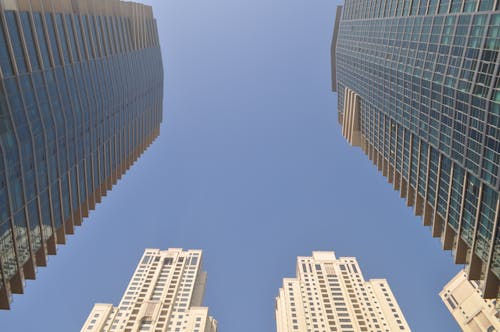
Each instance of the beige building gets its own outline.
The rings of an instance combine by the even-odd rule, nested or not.
[[[146,249],[140,262],[118,307],[108,304],[95,304],[80,332],[211,332],[217,332],[217,321],[212,317],[208,315],[208,308],[201,307],[205,290],[207,274],[202,269],[202,250],[194,250],[170,249],[163,251],[156,249]]]
[[[365,331],[375,332],[382,331],[411,331],[398,304],[385,279],[374,279],[365,281],[355,258],[351,257],[336,258],[334,252],[313,252],[312,257],[297,257],[296,278],[284,278],[282,287],[276,300],[275,312],[278,332],[323,332],[340,331],[344,332]]]
[[[500,331],[500,313],[497,306],[497,300],[483,299],[478,282],[474,281],[469,281],[465,272],[461,271],[446,285],[440,293],[442,300],[457,322],[463,331],[468,332],[487,332]]]

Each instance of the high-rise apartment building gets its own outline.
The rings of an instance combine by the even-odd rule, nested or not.
[[[448,309],[456,320],[463,332],[487,332],[500,331],[500,313],[497,299],[483,299],[481,295],[481,291],[479,287],[479,283],[475,281],[469,281],[465,272],[461,270],[443,289],[439,294]]]
[[[376,332],[411,331],[389,286],[385,279],[373,279],[366,282],[355,258],[351,257],[336,258],[334,252],[313,252],[312,257],[297,257],[296,278],[284,278],[282,287],[277,298],[275,311],[277,326],[277,332],[303,332],[307,331],[322,332],[329,332],[333,331],[346,332],[365,331]]]
[[[498,296],[500,272],[499,202],[500,168],[500,56],[500,0],[346,0],[344,7],[339,9],[332,42],[332,89],[338,92],[338,119],[342,127],[342,134],[351,145],[360,147],[413,209],[416,215],[423,215],[423,224],[432,228],[432,236],[441,237],[444,250],[453,250],[455,263],[468,265],[468,279],[482,280],[482,292],[487,299]]]
[[[56,244],[65,244],[65,234],[73,234],[75,225],[80,225],[82,220],[158,135],[162,114],[163,74],[156,24],[151,7],[117,0],[0,0],[0,309],[10,308],[11,293],[24,293],[24,279],[34,279],[37,266],[46,266],[46,256],[56,254]]]
[[[202,250],[194,250],[170,249],[162,251],[158,249],[146,249],[123,296],[119,306],[115,307],[111,304],[95,304],[88,318],[82,327],[81,332],[178,332],[217,332],[217,323],[215,319],[208,315],[208,308],[201,307],[205,290],[207,275],[202,269]]]

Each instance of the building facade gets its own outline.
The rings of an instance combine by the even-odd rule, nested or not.
[[[282,287],[277,298],[275,311],[277,327],[277,332],[328,332],[335,331],[344,332],[367,331],[374,332],[411,331],[389,286],[385,279],[373,279],[366,282],[355,258],[351,257],[336,258],[334,252],[313,252],[312,257],[297,257],[296,278],[284,278]]]
[[[481,295],[481,291],[479,287],[479,283],[475,281],[469,281],[465,272],[461,270],[443,289],[440,293],[442,300],[457,322],[463,332],[489,332],[500,331],[500,307],[497,303],[497,299],[483,299]]]
[[[65,234],[73,234],[74,230],[140,155],[158,135],[162,116],[163,73],[156,24],[151,7],[117,0],[0,0],[0,308],[9,309],[12,293],[23,293],[25,279],[34,279],[37,267],[47,265],[47,255],[56,255],[56,244],[65,244]]]
[[[201,307],[205,290],[207,275],[202,269],[202,250],[194,250],[170,249],[162,251],[158,249],[146,249],[123,296],[119,306],[115,307],[111,304],[95,304],[88,318],[82,327],[81,332],[188,332],[217,332],[217,321],[208,314],[208,308]]]
[[[453,250],[455,264],[467,264],[468,279],[482,280],[481,287],[485,298],[496,298],[499,290],[500,264],[499,212],[500,158],[500,56],[500,0],[347,0],[337,17],[332,44],[332,89],[338,93],[338,119],[342,127],[342,134],[350,144],[361,148],[418,215],[423,215],[423,224],[432,228],[432,236],[441,238],[444,250]]]

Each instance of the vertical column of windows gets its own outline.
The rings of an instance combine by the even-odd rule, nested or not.
[[[461,227],[461,238],[470,246],[472,246],[473,238],[473,233],[475,224],[478,201],[480,190],[480,183],[478,179],[469,173],[466,185],[465,196],[462,216]]]
[[[435,202],[437,186],[437,177],[439,170],[439,155],[438,151],[434,148],[430,147],[429,162],[429,170],[428,175],[429,173],[427,184],[427,196],[426,201],[427,199],[428,204],[435,208]]]
[[[394,122],[388,117],[386,117],[386,126],[388,129],[386,137],[385,150],[386,148],[386,157],[388,160],[390,165],[393,166],[395,165],[395,149],[396,151],[395,143],[397,131],[396,130],[396,126]]]
[[[411,135],[409,130],[405,128],[404,131],[404,143],[403,147],[402,166],[402,170],[401,172],[403,177],[407,182],[408,180],[410,169],[410,149]]]
[[[103,44],[103,48],[105,53],[104,56],[109,56],[111,53],[111,48],[108,31],[107,32],[106,16],[97,16],[98,28],[99,29],[100,27],[100,33],[102,37],[101,39]]]
[[[490,245],[493,238],[494,225],[495,221],[496,206],[499,198],[498,196],[498,192],[488,186],[484,185],[481,199],[477,233],[475,248],[475,252],[480,259],[486,262],[488,258]]]
[[[71,14],[65,14],[63,20],[65,24],[66,37],[69,42],[69,47],[71,51],[72,64],[73,63],[75,63],[79,61],[78,50],[76,45],[75,34],[73,27],[73,18],[72,20],[73,15]]]
[[[101,45],[99,41],[99,39],[100,35],[98,35],[98,31],[96,28],[96,20],[95,16],[91,15],[88,15],[87,18],[88,22],[86,24],[89,30],[90,34],[90,42],[93,47],[93,52],[94,58],[98,58],[101,57],[102,52],[101,51]]]
[[[41,164],[45,153],[45,137],[37,102],[35,98],[35,93],[32,84],[30,76],[24,75],[20,77],[20,91],[24,98],[24,109],[29,125],[30,133],[23,145],[27,148],[23,152],[24,168],[23,166],[24,176],[24,180],[25,194],[28,217],[29,228],[31,231],[31,237],[33,250],[37,250],[41,245],[41,233],[39,225],[38,204],[36,197],[40,190],[40,186],[37,182],[37,168],[35,165]],[[33,149],[31,142],[40,142],[36,149]],[[35,152],[39,156],[38,161],[35,157]]]
[[[67,40],[65,35],[63,18],[61,13],[56,13],[55,16],[55,21],[54,23],[56,27],[56,33],[57,39],[61,49],[64,62],[64,64],[69,64],[71,63],[70,58],[70,54],[69,47],[67,43]]]
[[[466,12],[472,12],[476,11],[477,5],[478,4],[478,0],[465,0],[464,3],[463,11]]]
[[[497,227],[495,231],[495,236],[493,244],[493,248],[491,260],[491,270],[499,279],[500,277],[500,225],[497,225]],[[499,212],[497,208],[497,213]],[[498,214],[497,217],[498,219]]]
[[[25,113],[23,109],[23,103],[21,97],[21,92],[16,77],[4,80],[6,91],[6,96],[12,110],[23,110],[11,113],[14,129],[17,134],[17,143],[19,144],[16,149],[21,156],[25,152],[27,157],[20,160],[18,156],[9,163],[7,171],[12,205],[12,211],[14,226],[13,230],[17,249],[17,257],[20,264],[26,261],[29,256],[29,245],[25,211],[24,207],[26,202],[24,189],[25,183],[23,180],[23,168],[29,167],[32,162],[32,148],[30,131]],[[30,179],[26,179],[26,185],[30,184]]]
[[[397,7],[399,2],[402,2],[399,0],[393,0],[391,3],[391,8],[389,14],[392,17],[397,16]]]
[[[53,210],[52,216],[54,221],[55,228],[57,229],[62,225],[62,221],[60,201],[60,193],[58,180],[60,172],[59,169],[58,154],[59,140],[65,136],[64,127],[64,120],[60,110],[61,106],[58,93],[57,86],[55,82],[53,71],[45,71],[44,73],[46,86],[48,89],[49,95],[50,109],[52,112],[52,117],[56,134],[52,146],[49,142],[49,168],[50,190],[50,194]]]
[[[497,137],[500,137],[500,99],[499,103],[493,102],[490,103],[490,111],[487,116],[485,145],[483,156],[483,177],[492,187],[498,183],[497,175],[499,174],[500,156],[500,144]],[[500,92],[500,74],[496,80],[496,84]]]
[[[75,37],[78,45],[79,55],[79,61],[83,61],[87,60],[86,50],[85,45],[84,38],[82,34],[82,30],[81,21],[83,19],[81,15],[74,15],[73,17],[73,21],[75,33]]]
[[[429,146],[426,142],[422,141],[420,141],[420,153],[419,157],[418,180],[418,193],[424,197],[425,197],[425,191],[427,183],[427,166],[428,160]]]
[[[418,176],[418,172],[419,150],[419,140],[413,135],[411,135],[411,151],[412,149],[411,155],[410,174],[409,178],[411,187],[415,189],[416,191],[416,187]]]
[[[38,12],[34,12],[36,13],[32,13],[34,22],[34,28],[36,32],[36,36],[41,53],[42,62],[41,67],[46,69],[51,67],[49,52],[46,40],[45,35],[44,27],[41,14]]]
[[[107,16],[106,18],[105,16],[106,27],[108,38],[110,45],[110,51],[112,55],[118,53],[118,48],[117,44],[118,40],[116,33],[115,35],[114,22],[115,18],[111,16]]]
[[[463,0],[451,0],[450,13],[456,13],[460,12],[462,8]]]
[[[87,50],[87,56],[89,60],[95,57],[94,49],[92,39],[92,35],[88,25],[88,16],[86,15],[82,15],[81,18],[82,30],[82,34],[84,38],[84,42]]]
[[[37,163],[39,187],[41,191],[39,196],[42,215],[41,216],[43,228],[43,239],[46,240],[52,235],[51,212],[51,208],[49,202],[49,198],[48,187],[51,181],[49,175],[51,153],[56,143],[56,137],[54,125],[49,103],[46,85],[43,78],[42,73],[34,73],[33,78],[34,90],[37,96],[41,117],[46,138],[45,140],[47,148],[38,160]],[[36,150],[41,151],[41,149]]]
[[[437,8],[439,0],[429,0],[428,10],[427,11],[427,15],[435,15],[436,13]]]
[[[99,165],[99,158],[98,147],[100,143],[98,140],[100,136],[100,131],[99,122],[100,124],[99,114],[101,114],[102,108],[102,99],[101,92],[99,84],[98,75],[99,69],[97,68],[98,64],[98,60],[93,60],[90,64],[90,70],[89,77],[90,85],[92,89],[95,100],[95,106],[93,109],[91,127],[91,134],[92,132],[91,140],[92,152],[91,152],[93,188],[96,193],[99,189],[99,176],[100,172]],[[97,51],[97,45],[96,48]]]
[[[4,24],[6,24],[3,18],[4,16],[0,14],[0,66],[2,71],[3,77],[8,77],[13,75],[14,73],[8,46],[7,41],[8,37],[7,32],[4,28]]]
[[[480,0],[479,3],[479,11],[482,11],[493,10],[493,6],[495,3],[495,1],[493,0]]]
[[[123,53],[125,52],[125,44],[123,26],[123,17],[119,16],[118,17],[114,17],[113,21],[115,25],[116,39],[118,40],[116,40],[118,47],[118,53],[122,54]]]
[[[99,51],[99,57],[105,57],[106,55],[106,50],[102,34],[101,21],[100,16],[93,16],[93,22],[94,30],[96,35],[96,39]]]
[[[123,53],[123,49],[121,32],[119,29],[120,25],[119,24],[120,17],[114,16],[112,18],[111,16],[111,21],[113,33],[113,40],[115,44],[115,47],[116,53],[120,54]]]
[[[85,189],[85,195],[80,195],[85,198],[94,192],[92,178],[91,159],[92,153],[91,143],[92,135],[92,113],[95,109],[95,104],[94,102],[95,98],[90,81],[90,66],[88,62],[82,62],[82,71],[77,74],[78,80],[76,81],[80,82],[80,87],[79,89],[82,95],[83,106],[86,111],[83,114],[83,129],[84,133],[83,142],[84,149],[83,154],[84,161],[82,161],[82,167],[79,169],[85,170],[85,175],[86,181],[85,186],[81,186]]]
[[[456,231],[458,230],[458,226],[460,217],[460,210],[462,198],[463,185],[465,173],[461,167],[454,163],[453,168],[453,178],[451,194],[449,212],[448,220],[451,227]]]
[[[441,216],[444,220],[446,218],[446,214],[448,201],[448,197],[449,187],[451,180],[451,166],[452,164],[450,159],[444,155],[442,155],[441,166],[439,181],[439,190],[437,196],[437,203],[436,210]]]
[[[52,54],[54,61],[55,65],[57,66],[61,65],[61,59],[58,46],[57,47],[57,43],[55,29],[52,14],[47,12],[46,14],[45,12],[45,21],[49,35],[49,37],[51,48]]]
[[[418,11],[418,6],[420,1],[416,1],[414,0],[410,2],[412,3],[411,8],[409,13],[412,17],[413,16],[417,15]]]
[[[74,122],[70,112],[71,112],[71,108],[68,90],[66,83],[63,67],[56,67],[53,83],[54,83],[56,91],[60,93],[60,107],[55,111],[60,119],[59,124],[60,135],[58,135],[59,178],[62,204],[62,214],[61,216],[64,222],[70,215],[70,194],[68,177],[69,165],[69,155],[70,153],[68,143],[71,140],[74,129]]]
[[[74,129],[70,137],[69,143],[69,151],[70,149],[69,159],[71,167],[69,173],[71,193],[72,211],[76,211],[80,205],[79,188],[79,182],[78,180],[79,176],[77,166],[83,154],[82,148],[83,148],[82,134],[83,120],[83,114],[79,94],[80,89],[77,88],[74,70],[76,66],[67,66],[65,69],[70,95],[72,116],[75,123]]]
[[[17,149],[15,145],[13,129],[8,114],[2,114],[0,133],[0,137],[2,141],[0,144],[1,159],[0,163],[0,249],[2,254],[1,267],[5,280],[9,280],[17,271],[17,265],[13,237],[13,230],[11,227],[11,222],[9,218],[12,214],[10,207],[9,197],[13,194],[8,192],[8,185],[9,175],[7,171],[9,164],[4,164],[3,156],[7,160],[18,162],[18,158]],[[0,84],[0,112],[4,112],[8,111],[3,84]],[[2,282],[0,282],[0,290],[2,287]]]
[[[23,31],[30,62],[32,71],[40,69],[37,51],[36,46],[34,40],[31,24],[31,19],[28,12],[22,12],[18,15],[20,15],[22,26]]]
[[[4,13],[5,15],[10,37],[11,45],[12,43],[13,56],[17,65],[17,69],[19,74],[26,73],[28,68],[25,60],[26,59],[23,48],[22,43],[21,36],[18,25],[16,12],[12,11],[5,11]]]

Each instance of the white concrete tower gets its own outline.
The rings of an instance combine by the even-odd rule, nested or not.
[[[411,331],[389,286],[385,279],[373,279],[365,282],[355,257],[348,257],[336,258],[334,252],[313,252],[312,257],[297,257],[296,278],[283,278],[283,285],[276,300],[276,306],[275,310],[278,332],[327,332],[336,331],[348,332],[367,331],[374,332]]]
[[[140,262],[118,307],[115,307],[111,304],[95,304],[80,332],[211,332],[217,332],[217,321],[212,317],[208,315],[208,308],[201,307],[205,290],[207,273],[202,270],[202,250],[194,250],[170,249],[162,251],[158,249],[146,249]]]
[[[498,309],[497,299],[483,299],[478,281],[468,281],[465,271],[460,271],[443,289],[440,293],[442,300],[457,322],[461,329],[465,332],[489,332],[500,331],[500,312]]]

